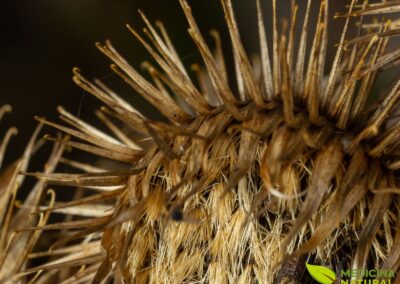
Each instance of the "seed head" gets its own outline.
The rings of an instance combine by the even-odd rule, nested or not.
[[[42,232],[42,239],[54,230],[58,240],[45,251],[30,253],[29,258],[46,257],[47,262],[37,266],[27,264],[8,271],[18,280],[34,278],[38,283],[98,283],[113,279],[117,283],[249,283],[305,283],[308,278],[304,272],[306,261],[330,266],[337,270],[344,267],[358,269],[369,267],[399,270],[400,236],[398,232],[400,217],[396,170],[400,168],[399,150],[398,99],[400,95],[400,80],[378,90],[377,95],[372,91],[380,74],[399,63],[400,52],[389,48],[392,38],[398,35],[400,21],[381,18],[382,14],[397,14],[400,10],[399,1],[384,1],[373,3],[352,0],[346,13],[336,13],[334,22],[328,0],[320,0],[318,18],[311,18],[312,1],[308,0],[305,15],[298,15],[297,1],[292,1],[289,28],[278,25],[277,0],[272,0],[272,35],[267,37],[260,0],[256,0],[260,54],[254,61],[249,60],[241,39],[231,0],[221,0],[232,45],[234,73],[227,69],[220,38],[215,30],[211,34],[215,41],[214,52],[206,43],[186,0],[180,0],[189,28],[189,33],[203,60],[204,66],[194,65],[190,71],[180,58],[162,23],[154,25],[141,11],[146,39],[128,24],[128,29],[145,47],[157,64],[142,64],[150,80],[130,65],[109,41],[95,44],[112,62],[111,69],[164,116],[165,121],[156,121],[143,115],[99,80],[90,81],[75,67],[73,81],[106,105],[95,113],[109,131],[100,131],[62,108],[58,108],[64,125],[37,118],[40,123],[49,125],[68,136],[46,137],[56,143],[58,149],[77,149],[114,162],[100,167],[55,156],[50,160],[69,164],[81,173],[61,173],[48,166],[43,173],[33,173],[41,183],[71,187],[77,196],[72,201],[44,206],[32,205],[43,217],[52,212],[65,215],[65,221],[24,228],[29,231]],[[328,42],[329,27],[341,20],[345,22],[338,44]],[[333,47],[337,50],[332,62],[327,62],[327,49]],[[235,74],[235,86],[229,84],[231,73]],[[297,25],[301,31],[297,40]]]

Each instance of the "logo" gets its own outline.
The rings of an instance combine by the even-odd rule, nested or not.
[[[340,275],[340,284],[391,284],[395,276],[395,271],[390,270],[370,269],[354,269],[340,270],[338,274],[329,267],[314,265],[306,263],[306,267],[309,273],[314,280],[321,284],[336,284],[337,275]]]
[[[336,273],[331,269],[327,267],[321,266],[313,265],[306,263],[306,266],[308,271],[313,278],[314,279],[319,283],[324,284],[331,284],[335,282],[336,278]]]

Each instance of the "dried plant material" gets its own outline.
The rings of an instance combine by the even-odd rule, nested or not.
[[[74,69],[73,81],[106,105],[95,113],[111,134],[100,131],[59,107],[63,125],[41,118],[36,120],[66,134],[66,138],[45,136],[56,145],[45,172],[30,173],[26,171],[26,160],[18,161],[0,176],[2,210],[1,221],[6,224],[0,236],[2,246],[0,279],[12,278],[14,282],[51,283],[201,283],[307,283],[306,261],[328,265],[337,271],[343,267],[362,269],[368,266],[399,271],[400,265],[400,192],[395,170],[400,169],[400,127],[398,120],[399,79],[377,96],[371,92],[378,76],[399,63],[399,52],[388,48],[398,32],[400,20],[372,19],[368,16],[400,12],[400,1],[363,2],[351,0],[346,13],[336,14],[345,23],[338,43],[328,42],[332,13],[329,1],[320,1],[316,19],[312,15],[313,0],[306,1],[305,15],[298,15],[298,1],[291,1],[291,18],[281,24],[277,12],[280,1],[272,1],[272,36],[267,35],[260,1],[256,0],[260,59],[251,60],[240,37],[233,0],[220,0],[231,42],[236,86],[232,87],[218,32],[211,31],[216,47],[212,53],[195,20],[188,1],[180,0],[189,28],[189,34],[197,47],[205,66],[194,64],[195,81],[188,72],[162,23],[153,24],[141,11],[146,38],[129,25],[128,29],[153,57],[156,66],[144,61],[142,65],[150,80],[134,69],[109,41],[96,45],[112,62],[111,69],[135,91],[147,100],[165,116],[166,122],[155,121],[146,117],[98,80],[92,82],[84,77],[78,68]],[[33,175],[40,181],[16,215],[8,204],[14,202],[19,179]],[[64,149],[73,148],[110,161],[109,169],[60,157]],[[74,193],[75,198],[66,202],[40,201],[45,183]],[[39,237],[44,239],[55,236],[55,243],[32,252]],[[72,173],[53,171],[58,160],[77,170]],[[53,223],[46,222],[50,213],[62,216],[60,221]],[[14,133],[11,129],[0,148],[0,162],[9,137]],[[332,62],[327,61],[327,50],[333,47],[337,50]],[[28,259],[43,258],[42,265],[29,264]],[[24,159],[29,159],[35,142],[31,142]],[[127,129],[140,133],[140,142]],[[0,118],[9,109],[1,108]],[[18,220],[18,226],[12,225],[10,220]]]
[[[0,282],[12,281],[13,277],[28,265],[28,255],[33,249],[40,236],[41,231],[33,232],[19,232],[22,227],[31,227],[37,225],[41,226],[45,224],[49,217],[49,213],[42,214],[38,216],[29,215],[36,209],[39,208],[45,188],[43,181],[38,181],[31,190],[25,201],[17,207],[17,192],[24,181],[24,176],[19,175],[21,171],[26,171],[32,155],[43,144],[38,140],[38,136],[43,126],[41,123],[34,132],[21,158],[0,173],[0,191],[2,192],[0,200],[1,209],[0,212],[0,222],[1,226],[0,235]],[[44,170],[45,174],[52,172],[57,164],[63,150],[63,145],[56,143]],[[1,143],[0,160],[3,160],[5,149],[12,135],[16,133],[15,128],[11,128]],[[0,109],[0,120],[4,113],[11,110],[10,106],[5,106]],[[55,199],[55,193],[49,189],[48,193],[51,195],[50,206],[53,206]]]

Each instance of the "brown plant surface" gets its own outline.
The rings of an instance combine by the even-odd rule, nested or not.
[[[40,216],[39,221],[25,221],[17,229],[10,225],[11,207],[3,207],[1,241],[1,281],[43,283],[217,283],[306,283],[305,262],[318,263],[338,269],[344,267],[358,269],[370,267],[398,271],[400,266],[399,193],[396,171],[400,168],[398,101],[400,94],[400,78],[374,95],[372,91],[379,75],[400,63],[400,51],[390,49],[390,41],[399,34],[399,19],[385,19],[386,14],[396,17],[400,10],[400,1],[369,2],[352,0],[346,13],[337,14],[345,23],[333,62],[327,62],[328,36],[328,28],[332,23],[328,0],[317,1],[320,8],[317,19],[311,19],[309,0],[305,15],[298,15],[297,1],[292,1],[290,21],[281,21],[276,12],[278,1],[272,0],[272,35],[267,37],[260,1],[256,0],[260,55],[251,61],[242,44],[231,0],[221,0],[231,39],[236,86],[232,86],[218,33],[214,30],[215,52],[211,51],[197,25],[187,0],[179,0],[189,24],[189,32],[204,62],[204,67],[193,65],[190,73],[181,60],[161,22],[154,24],[142,13],[145,38],[128,24],[128,29],[150,53],[157,66],[148,62],[142,63],[148,79],[131,66],[109,41],[96,45],[112,62],[111,69],[164,115],[165,121],[156,121],[144,116],[99,80],[89,81],[75,68],[73,81],[105,104],[96,114],[108,129],[108,133],[94,128],[60,107],[62,125],[38,116],[37,120],[64,133],[67,137],[45,137],[56,145],[45,172],[27,173],[22,165],[6,171],[1,175],[2,204],[12,204],[18,182],[7,182],[19,172],[37,177],[39,181],[22,207],[14,215],[15,220]],[[111,161],[101,167],[60,157],[63,149],[75,148]],[[41,201],[45,184],[70,189],[76,198],[67,202],[48,201]],[[44,238],[53,231],[58,240],[49,247],[33,247],[39,237]],[[77,171],[72,173],[54,172],[58,160]],[[50,213],[65,215],[65,220],[55,223],[46,222]],[[29,157],[36,140],[35,135],[25,157]],[[43,258],[42,264],[33,265],[29,260]],[[302,27],[297,41],[296,25]]]

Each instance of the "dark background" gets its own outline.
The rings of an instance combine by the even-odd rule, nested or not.
[[[11,162],[20,155],[36,124],[33,118],[36,114],[57,121],[56,105],[61,105],[74,114],[96,125],[93,112],[99,105],[96,99],[79,89],[71,80],[71,69],[77,65],[88,78],[101,78],[125,98],[148,116],[154,115],[150,107],[136,94],[111,72],[108,66],[110,62],[94,46],[94,42],[111,39],[115,47],[137,68],[143,60],[150,60],[149,56],[125,28],[126,22],[140,30],[143,24],[137,12],[140,7],[153,22],[158,19],[164,22],[179,52],[185,63],[202,62],[200,57],[187,33],[187,23],[177,0],[2,0],[0,6],[0,29],[1,33],[0,50],[0,105],[7,103],[13,106],[13,113],[5,117],[0,126],[0,138],[4,135],[5,129],[12,125],[18,126],[19,134],[10,145],[6,160]],[[208,31],[214,27],[222,33],[225,48],[229,50],[230,44],[220,2],[216,0],[191,0],[190,3],[203,34],[209,40]],[[234,4],[243,40],[249,53],[258,53],[255,2],[251,0],[234,0]],[[263,1],[267,31],[271,30],[270,1]],[[287,16],[289,12],[290,1],[278,1],[280,15]],[[304,7],[300,7],[298,22],[302,22]],[[319,1],[313,1],[314,10],[318,9]],[[339,2],[343,5],[345,1],[331,1],[331,7]],[[331,32],[331,36],[335,42],[339,35]],[[297,1],[302,4],[307,1]]]

